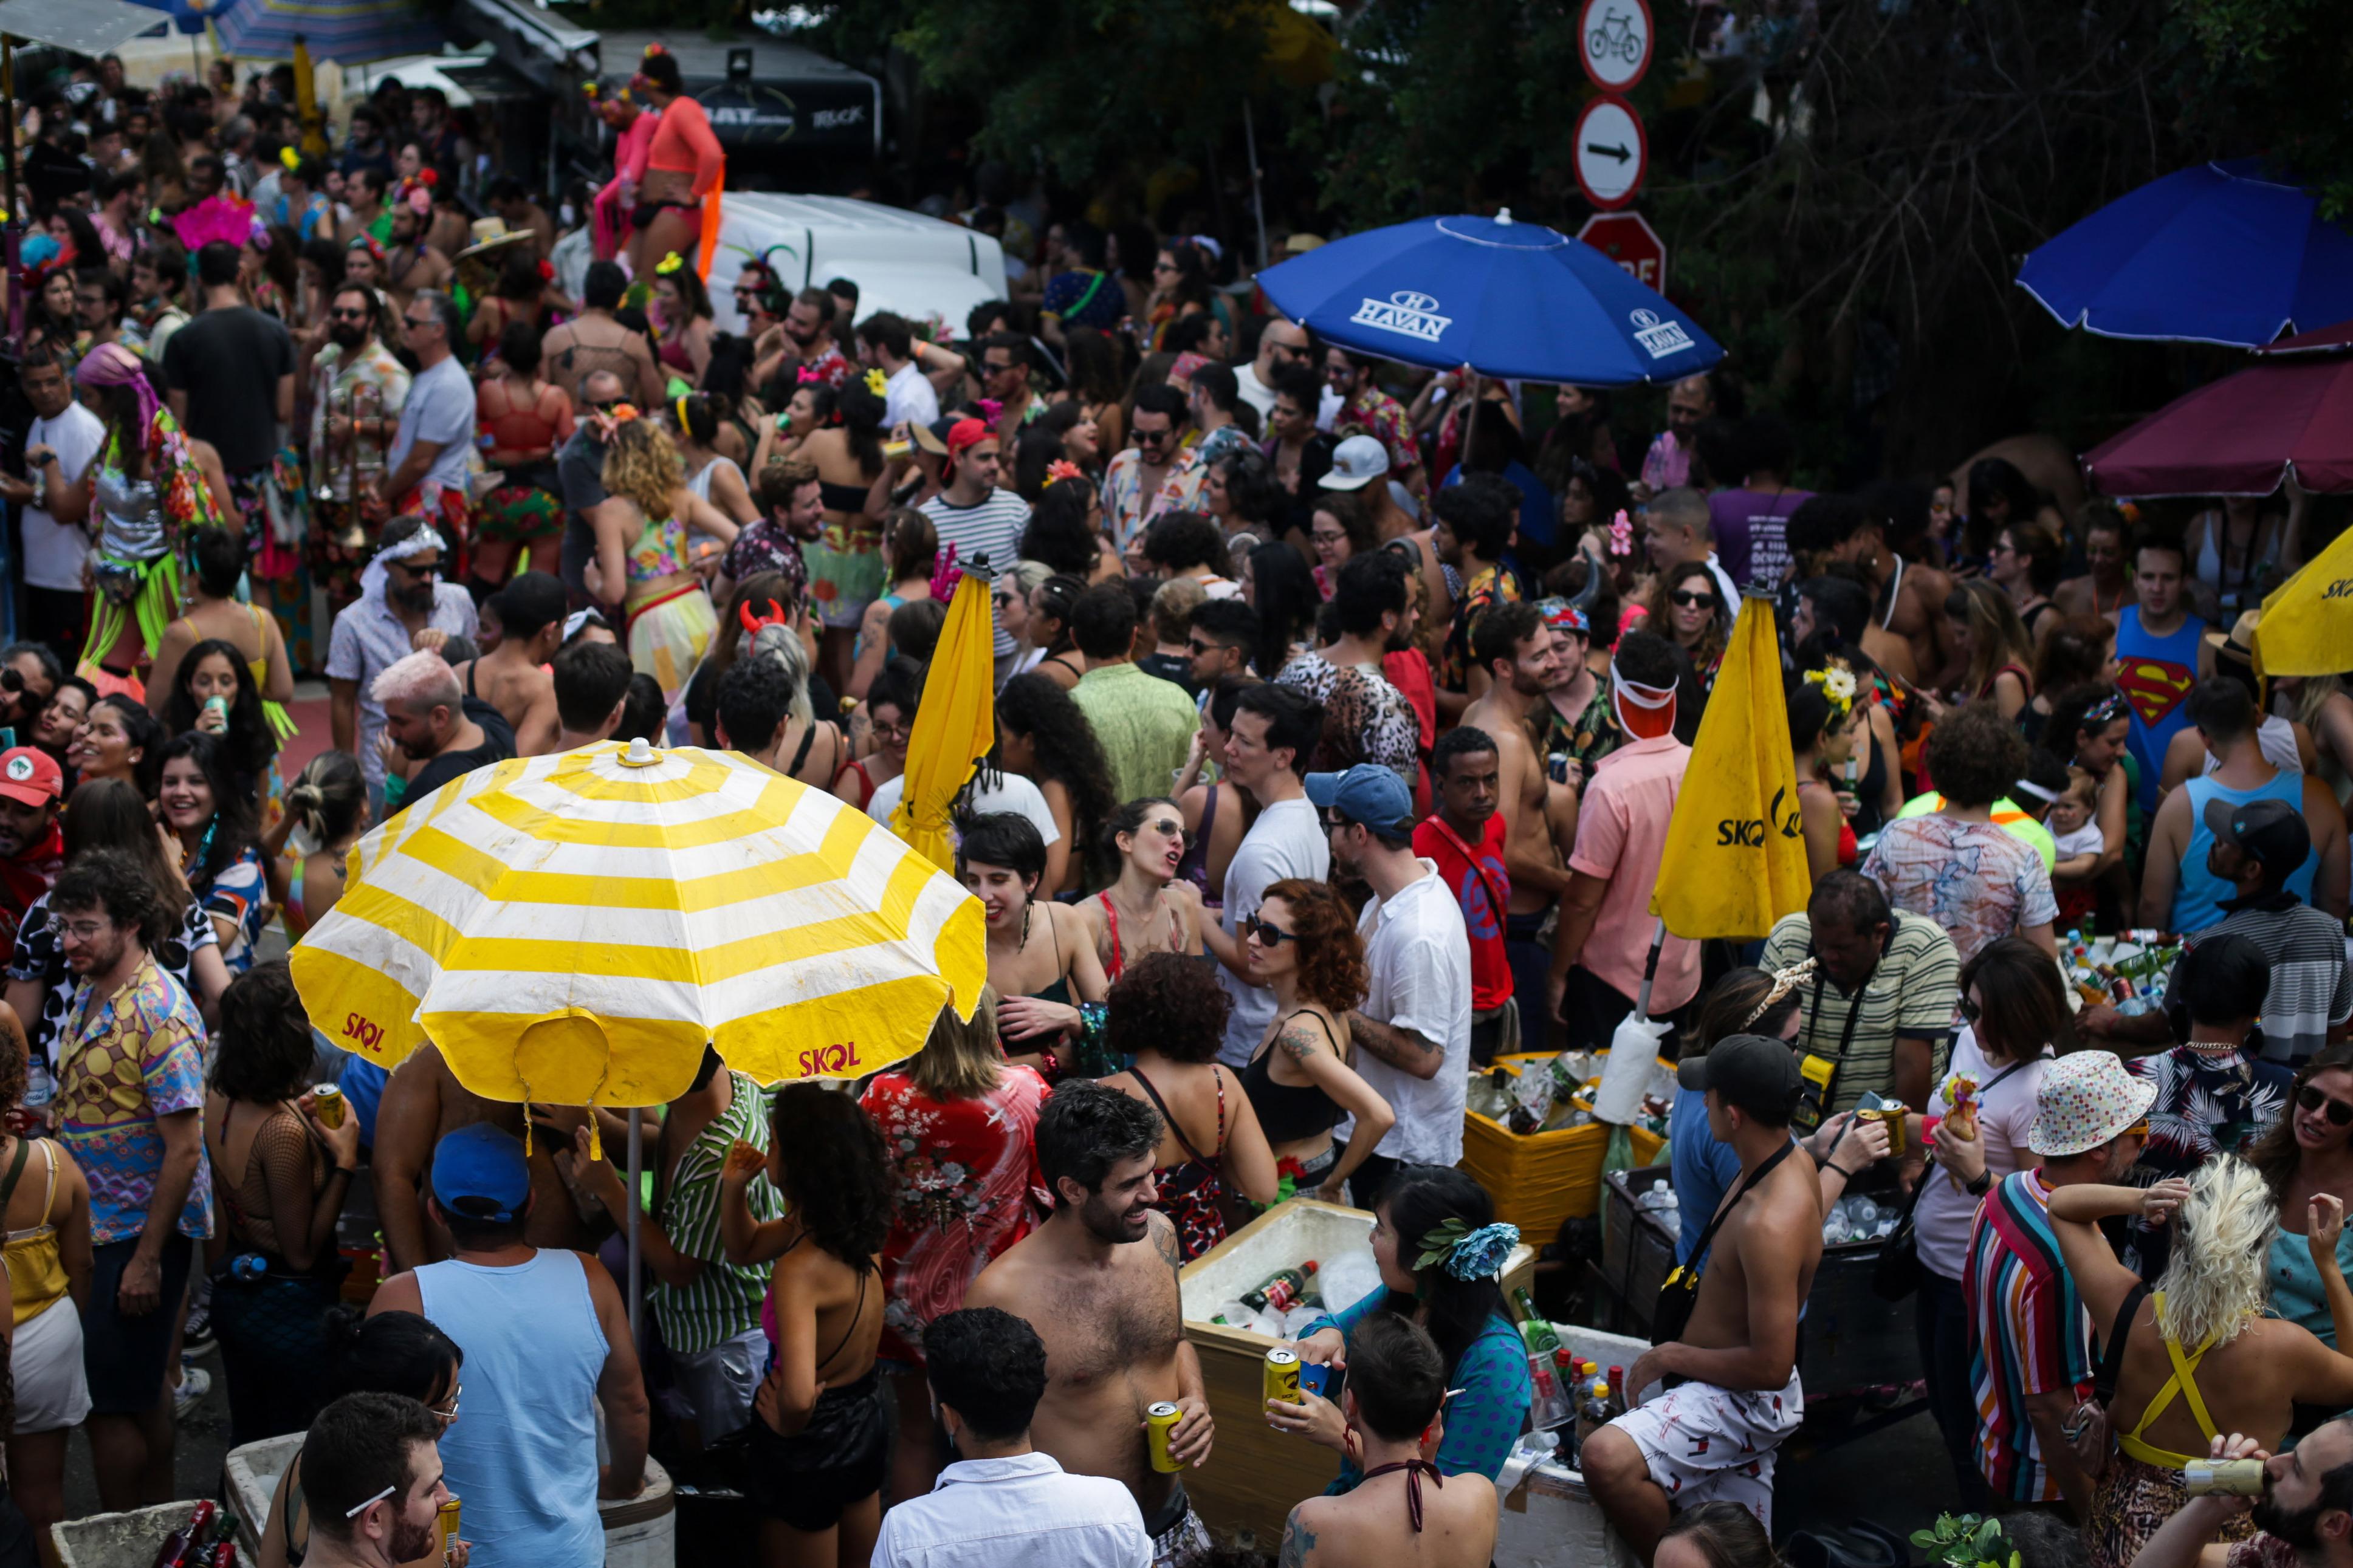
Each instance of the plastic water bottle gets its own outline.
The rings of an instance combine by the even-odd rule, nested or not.
[[[1577,1414],[1572,1401],[1556,1372],[1554,1355],[1533,1350],[1527,1357],[1532,1384],[1532,1425],[1538,1429],[1556,1428],[1571,1421]]]
[[[1659,1213],[1673,1208],[1677,1202],[1668,1182],[1662,1179],[1655,1179],[1647,1194],[1642,1194],[1637,1201],[1638,1208],[1647,1212]]]

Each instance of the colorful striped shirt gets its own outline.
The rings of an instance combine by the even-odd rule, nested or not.
[[[2004,1177],[1980,1206],[1972,1229],[1964,1281],[1969,1313],[1970,1374],[1978,1423],[1975,1448],[1978,1466],[1997,1497],[2015,1503],[2056,1502],[2063,1496],[2045,1462],[2025,1404],[2029,1396],[2052,1393],[2089,1394],[2093,1373],[2088,1319],[2061,1255],[2047,1211],[2051,1191],[2037,1168]]]
[[[680,1156],[652,1214],[676,1252],[702,1259],[705,1265],[695,1279],[681,1287],[655,1282],[649,1292],[668,1349],[680,1355],[702,1352],[758,1327],[770,1272],[765,1267],[737,1267],[725,1262],[719,1222],[720,1174],[729,1150],[740,1140],[765,1152],[770,1147],[768,1099],[749,1075],[730,1069],[733,1094],[727,1110],[712,1121]],[[786,1205],[764,1175],[750,1182],[746,1197],[754,1220],[782,1218]]]

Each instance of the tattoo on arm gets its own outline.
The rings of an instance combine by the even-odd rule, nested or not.
[[[1316,1034],[1303,1028],[1287,1026],[1278,1035],[1276,1046],[1295,1062],[1303,1064],[1314,1055],[1316,1047]]]
[[[1398,1028],[1354,1011],[1347,1016],[1354,1040],[1390,1065],[1409,1068],[1428,1058],[1439,1054],[1440,1047],[1415,1031]]]
[[[1173,1272],[1180,1271],[1183,1260],[1173,1223],[1157,1210],[1148,1211],[1148,1228],[1154,1246]]]
[[[1295,1507],[1287,1519],[1279,1558],[1279,1568],[1303,1568],[1315,1545],[1316,1537],[1301,1521],[1298,1510]]]

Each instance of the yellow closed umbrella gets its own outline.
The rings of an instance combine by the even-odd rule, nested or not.
[[[736,753],[652,749],[639,741],[505,762],[456,779],[368,834],[352,852],[347,892],[292,952],[292,975],[314,1024],[339,1045],[390,1067],[429,1037],[468,1090],[496,1100],[623,1107],[664,1103],[691,1086],[708,1042],[733,1067],[762,1081],[858,1077],[920,1050],[943,1004],[969,1017],[987,977],[979,903],[861,812]]]
[[[994,698],[994,629],[991,597],[994,574],[985,555],[976,559],[957,581],[925,680],[909,741],[902,799],[891,818],[891,830],[944,872],[955,873],[955,851],[949,830],[949,805],[995,742]]]
[[[2333,675],[2353,671],[2353,530],[2348,530],[2264,600],[2253,637],[2255,671],[2265,678]]]

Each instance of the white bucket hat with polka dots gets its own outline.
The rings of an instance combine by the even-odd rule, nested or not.
[[[2036,1116],[2028,1142],[2031,1151],[2040,1156],[2063,1158],[2097,1148],[2144,1121],[2158,1093],[2155,1082],[2132,1076],[2115,1054],[2095,1047],[2062,1058],[2046,1066],[2038,1089]]]

